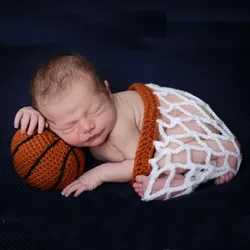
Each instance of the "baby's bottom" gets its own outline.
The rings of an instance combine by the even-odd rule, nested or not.
[[[150,177],[140,175],[136,177],[136,183],[134,183],[134,187],[136,192],[142,197],[143,197],[149,183]],[[175,169],[175,175],[170,184],[171,187],[177,187],[183,185],[185,181],[185,175],[189,170],[180,167]],[[193,163],[200,164],[205,164],[207,153],[202,151],[191,150],[191,158]],[[166,180],[170,174],[170,170],[163,173],[155,182],[152,189],[152,194],[158,191],[164,187]],[[173,154],[171,161],[173,163],[179,163],[183,164],[187,163],[187,154],[186,149],[176,154]],[[229,172],[223,175],[216,178],[215,180],[215,184],[222,184],[230,181],[234,177],[234,173],[229,171]],[[211,155],[211,160],[213,161],[213,165],[219,168],[223,165],[226,156],[219,156]],[[224,146],[226,150],[236,153],[236,149],[234,145],[231,141],[223,140],[225,141],[221,141],[222,145]],[[220,152],[220,148],[216,142],[212,140],[201,140],[205,143],[216,152]],[[228,160],[228,165],[234,170],[236,170],[238,161],[236,157],[231,155]],[[198,141],[190,141],[185,143],[194,146],[199,146]],[[166,160],[164,156],[158,163],[160,167],[163,167]],[[168,147],[173,149],[178,146],[173,143],[169,143]],[[179,194],[185,190],[175,192],[171,194],[171,198]],[[165,195],[158,198],[156,199],[164,199]],[[238,142],[236,141],[238,147],[240,147]],[[157,156],[158,152],[154,155]]]

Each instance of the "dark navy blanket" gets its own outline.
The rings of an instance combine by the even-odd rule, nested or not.
[[[0,138],[0,250],[23,249],[28,250],[53,249],[113,249],[158,250],[169,249],[173,250],[218,249],[250,249],[250,205],[249,201],[250,183],[250,157],[249,52],[249,18],[247,6],[240,2],[204,5],[191,5],[190,1],[129,1],[122,3],[118,1],[50,1],[20,1],[16,3],[8,0],[0,9],[0,70],[1,74],[0,95],[1,107]],[[14,132],[13,121],[16,111],[23,106],[30,105],[29,89],[31,76],[35,67],[42,61],[58,53],[76,52],[82,54],[92,61],[103,78],[108,80],[113,92],[125,90],[135,82],[152,83],[186,90],[198,96],[209,104],[225,122],[241,143],[243,150],[243,160],[240,171],[234,180],[224,185],[216,186],[211,182],[202,185],[189,195],[167,201],[142,202],[129,184],[106,183],[94,191],[84,193],[78,198],[66,198],[55,192],[44,192],[31,188],[17,176],[13,167],[10,152],[10,142]],[[88,166],[93,167],[98,163],[88,155]]]

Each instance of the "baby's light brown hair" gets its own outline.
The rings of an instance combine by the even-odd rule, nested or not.
[[[78,54],[73,53],[69,54],[60,54],[53,57],[40,64],[35,71],[34,75],[31,82],[31,88],[30,90],[32,106],[38,110],[38,99],[43,101],[46,100],[50,100],[50,98],[55,98],[61,94],[77,80],[86,78],[86,76],[90,76],[94,83],[97,90],[101,92],[106,92],[106,87],[103,81],[90,61]]]

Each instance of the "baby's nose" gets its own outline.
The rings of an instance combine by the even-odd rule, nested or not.
[[[83,133],[87,133],[91,131],[95,126],[95,124],[90,120],[91,121],[86,121],[86,120],[82,122],[81,125],[81,132]]]

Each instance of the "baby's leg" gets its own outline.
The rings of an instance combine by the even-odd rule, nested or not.
[[[150,178],[150,177],[140,175],[136,177],[136,183],[132,186],[134,187],[136,192],[142,197],[143,197],[148,185]],[[185,180],[185,176],[182,174],[184,174],[189,171],[188,169],[177,167],[175,170],[176,173],[174,177],[171,181],[170,183],[170,187],[178,187],[183,185]],[[164,187],[166,180],[171,172],[171,170],[167,170],[157,179],[156,179],[152,189],[152,194],[160,190]],[[199,164],[204,164],[206,157],[206,153],[201,151],[191,150],[191,156],[192,162]],[[187,163],[187,154],[186,150],[183,150],[176,154],[172,154],[171,161],[171,163],[179,163],[183,164]],[[165,165],[166,157],[165,155],[162,159],[157,162],[159,167],[159,168],[163,168]],[[183,192],[185,189],[182,190],[177,192],[172,193],[170,197],[174,197],[179,194]],[[190,141],[189,144],[198,146],[197,145],[199,144],[195,141]],[[168,148],[175,148],[175,147],[174,143],[170,143]],[[157,198],[157,200],[163,199],[165,198],[164,194],[163,196]],[[159,156],[159,152],[156,152],[155,157]]]
[[[136,176],[136,182],[134,185],[135,190],[142,198],[147,188],[150,178],[151,177],[143,176]],[[170,183],[170,187],[175,187],[183,185],[185,178],[184,174],[190,170],[179,167],[176,168],[176,173],[173,179]],[[156,179],[152,189],[152,194],[158,191],[164,187],[166,180],[170,174],[171,170],[167,170],[157,179]],[[207,153],[203,151],[191,150],[191,159],[193,163],[201,164],[205,164]],[[172,154],[171,163],[181,163],[183,164],[187,163],[187,153],[185,149],[176,154]],[[230,172],[220,177],[216,178],[215,183],[217,184],[221,184],[229,181],[233,178],[234,174]],[[215,151],[219,152],[220,148],[214,140],[204,140],[202,141]],[[217,157],[211,154],[211,160],[216,162],[216,167],[222,167],[224,160],[224,156]],[[228,150],[232,152],[237,152],[232,142],[228,141],[222,141],[223,146]],[[228,161],[231,168],[236,169],[237,165],[237,160],[235,156],[230,156]],[[159,168],[164,167],[166,159],[165,155],[160,161],[158,161]],[[190,141],[188,144],[195,146],[201,146],[197,141]],[[183,191],[175,192],[170,196],[173,197],[185,190],[181,190]],[[163,199],[166,197],[162,196],[156,199]],[[174,148],[174,144],[170,144],[171,147]],[[156,156],[159,154],[158,152],[154,155]]]
[[[188,163],[187,161],[188,157],[188,153],[186,149],[184,149],[178,153],[172,153],[171,156],[170,163],[177,163],[184,164],[184,165]],[[191,161],[194,163],[199,164],[204,164],[207,154],[206,152],[197,150],[190,150]],[[165,154],[157,163],[160,169],[161,168],[165,167],[167,157]],[[189,171],[189,169],[183,168],[180,166],[181,167],[176,167],[175,170],[176,174],[184,174]],[[200,144],[196,141],[192,140],[185,144],[188,144],[194,146],[200,146]],[[177,144],[173,143],[169,143],[168,148],[172,150],[177,148],[178,146]],[[171,171],[172,170],[167,170],[163,173],[166,175],[169,175]],[[157,152],[156,151],[155,156],[156,158],[159,154],[159,152]]]
[[[203,128],[195,121],[191,121],[189,122],[184,122],[184,125],[191,131],[196,131],[202,134],[207,134],[204,128],[206,128],[216,135],[221,133],[213,126],[211,124],[203,123]],[[170,129],[166,129],[165,132],[168,135],[179,135],[187,133],[180,125],[176,125],[176,126]],[[234,176],[233,172],[229,172],[224,175],[219,177],[215,179],[215,184],[222,184],[231,180]],[[232,142],[228,140],[224,140],[222,143],[227,151],[236,153],[236,149]],[[206,142],[209,147],[218,152],[220,151],[219,147],[215,141],[211,140],[207,140],[201,139],[202,141]],[[237,168],[238,160],[235,156],[229,156],[228,163],[231,168],[235,169]],[[217,168],[223,165],[225,158],[224,156],[217,157],[213,155],[211,160],[215,160]],[[185,110],[192,114],[201,115],[196,108],[188,105],[182,106]],[[187,115],[182,112],[178,112],[174,110],[171,115],[174,117],[187,117]],[[206,155],[206,152],[202,157],[199,153],[194,155],[194,159],[202,160],[204,155]],[[186,138],[180,139],[183,143],[187,143],[194,138],[188,137],[190,138]],[[186,171],[178,169],[176,173],[183,173]],[[162,116],[161,119],[168,123],[169,122],[166,118]],[[237,146],[238,146],[240,150],[240,144],[236,141]],[[159,134],[159,139],[162,140],[161,136]],[[174,157],[179,157],[178,155]],[[168,174],[170,173],[165,173]]]
[[[191,159],[193,163],[201,164],[205,164],[205,161],[207,154],[206,152],[202,151],[191,150]],[[187,152],[185,151],[181,151],[180,153],[172,155],[172,162],[175,163],[183,163],[183,164],[187,163]],[[222,184],[226,182],[228,182],[233,179],[234,175],[234,173],[229,171],[229,172],[215,179],[215,184]],[[225,149],[233,153],[237,153],[237,150],[232,142],[228,140],[221,140],[221,142]],[[212,150],[217,152],[221,152],[221,150],[215,140],[202,140],[202,142],[206,143]],[[216,167],[222,167],[224,163],[225,159],[225,156],[219,156],[211,155],[211,161],[215,161],[216,163]],[[232,155],[228,157],[228,164],[232,169],[236,170],[238,162],[238,158]],[[186,143],[195,146],[200,146],[200,144],[196,141],[192,141],[188,143]],[[188,171],[188,170],[183,169],[179,168],[178,169],[177,173],[184,173]],[[236,141],[236,143],[239,149],[240,149],[240,145],[238,141]],[[170,174],[170,171],[166,171],[165,174]]]
[[[226,182],[228,182],[233,179],[234,175],[234,173],[233,172],[229,172],[215,179],[215,184],[222,184]],[[227,150],[236,154],[237,150],[232,142],[228,140],[221,140],[222,144],[225,148]],[[234,156],[232,155],[228,157],[228,162],[227,162],[230,167],[235,170],[237,169],[238,159]],[[215,151],[219,152],[221,151],[217,143],[213,140],[206,140],[205,143]],[[213,156],[213,159],[211,159],[216,161],[216,166],[218,167],[222,167],[224,163],[225,160],[225,156]],[[240,151],[240,145],[238,141],[235,141],[239,149]]]
[[[144,194],[147,189],[150,179],[150,177],[141,175],[137,175],[139,176],[136,176],[136,181],[133,185],[134,188],[138,195],[143,198],[144,196]],[[167,178],[168,178],[167,174],[165,177],[158,178],[155,182],[152,189],[152,194],[160,190],[164,187]],[[180,186],[184,184],[185,178],[184,176],[180,174],[176,174],[170,183],[171,188],[172,187],[176,187]],[[170,197],[174,197],[182,192],[183,192],[183,190],[181,191],[173,192]],[[156,200],[162,200],[164,199],[166,195],[159,196],[161,197],[156,198]]]

